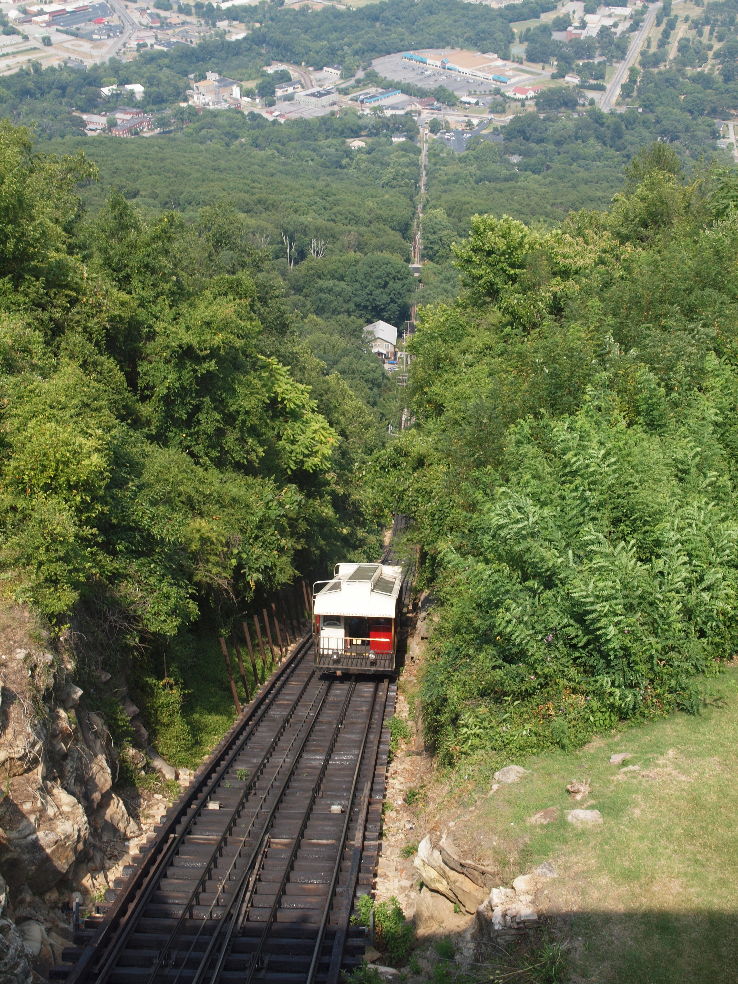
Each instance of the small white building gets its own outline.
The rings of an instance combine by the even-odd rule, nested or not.
[[[145,90],[144,86],[138,83],[123,84],[122,89],[131,93],[136,101],[141,101],[144,96]]]
[[[343,69],[339,66],[323,66],[323,73],[336,78],[340,78]]]
[[[348,141],[348,147],[353,150],[357,150],[366,148],[366,142],[360,139],[354,139]]]
[[[397,344],[398,328],[384,321],[380,320],[365,327],[364,332],[373,353],[379,356],[384,361],[395,361],[397,353]]]

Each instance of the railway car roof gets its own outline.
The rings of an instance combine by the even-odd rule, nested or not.
[[[371,617],[394,617],[402,580],[402,568],[396,565],[341,563],[336,566],[334,577],[326,583],[319,582],[315,585],[314,598],[314,614]]]

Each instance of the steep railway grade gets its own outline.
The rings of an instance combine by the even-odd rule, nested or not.
[[[277,984],[338,984],[341,969],[357,964],[362,944],[348,926],[356,892],[370,890],[377,861],[389,738],[386,723],[394,705],[395,685],[387,680],[321,678],[311,667],[311,643],[308,638],[273,676],[195,778],[188,792],[169,810],[155,836],[104,916],[87,920],[76,949],[65,954],[76,965],[54,969],[51,978],[71,984],[209,984],[213,982],[266,982]]]

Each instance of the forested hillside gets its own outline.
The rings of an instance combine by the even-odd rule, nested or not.
[[[425,309],[413,344],[412,403],[418,426],[385,455],[395,507],[413,514],[426,557],[426,577],[441,593],[442,613],[422,687],[426,733],[446,763],[479,749],[504,758],[549,746],[572,747],[619,720],[660,715],[677,706],[692,711],[700,705],[697,675],[734,656],[738,640],[734,616],[738,578],[736,486],[738,374],[738,178],[716,167],[687,177],[671,148],[659,143],[636,158],[626,171],[626,185],[607,212],[579,211],[546,233],[504,216],[476,216],[469,237],[454,248],[463,290],[455,302]]]
[[[0,330],[1,445],[0,554],[7,592],[32,606],[60,629],[70,624],[113,661],[141,640],[153,652],[199,622],[225,630],[250,599],[291,580],[295,572],[358,549],[374,551],[377,525],[370,513],[362,477],[368,457],[380,444],[385,426],[377,410],[310,352],[267,252],[256,247],[239,215],[225,206],[205,208],[188,220],[170,211],[145,216],[116,194],[92,217],[82,211],[76,187],[94,179],[94,167],[81,156],[47,157],[35,154],[28,133],[3,122],[0,126],[0,265],[3,285]],[[350,319],[343,329],[347,346],[362,355],[360,321]],[[380,398],[382,386],[370,373],[364,396]]]

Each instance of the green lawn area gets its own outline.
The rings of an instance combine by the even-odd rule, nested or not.
[[[519,763],[531,771],[520,782],[480,796],[472,781],[436,808],[443,818],[461,811],[465,833],[478,855],[497,863],[504,883],[544,861],[551,861],[558,872],[539,901],[540,911],[551,917],[555,934],[564,942],[569,953],[571,981],[580,984],[708,984],[738,981],[738,838],[735,833],[738,810],[738,668],[732,667],[718,678],[705,682],[706,702],[697,716],[682,714],[601,737],[578,751],[550,753]],[[586,829],[566,822],[565,813],[575,807],[600,810],[603,823]],[[548,807],[558,807],[559,818],[546,826],[531,825],[528,818]],[[576,803],[565,790],[571,781],[589,781],[590,795]],[[623,751],[631,755],[621,766],[609,763],[610,756]],[[470,780],[486,770],[480,760],[477,770],[463,769]]]

